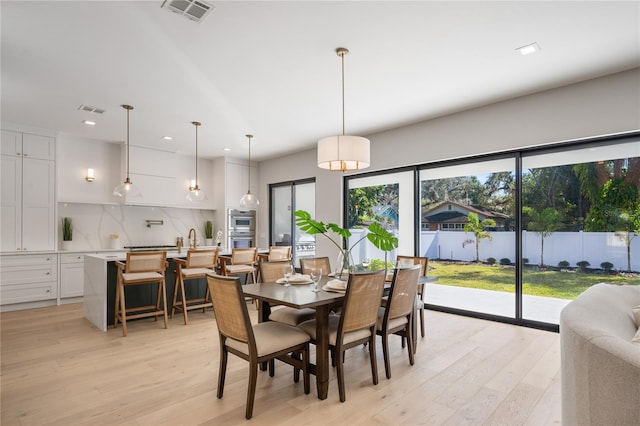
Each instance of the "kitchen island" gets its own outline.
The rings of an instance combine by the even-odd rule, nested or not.
[[[100,330],[106,331],[108,326],[113,325],[114,319],[115,295],[117,279],[117,270],[116,261],[126,261],[127,251],[100,253],[84,256],[84,316]],[[127,288],[127,304],[131,306],[143,306],[155,304],[157,293],[157,286],[134,286]],[[167,306],[170,313],[175,279],[175,273],[176,267],[173,258],[185,259],[187,250],[183,249],[181,253],[177,251],[167,251],[167,259],[169,264],[165,272],[165,278],[167,302]],[[205,279],[200,279],[197,285],[187,285],[185,291],[188,299],[201,296],[204,292],[207,284]],[[224,251],[220,251],[221,255],[228,254]],[[199,247],[203,249],[208,247]]]

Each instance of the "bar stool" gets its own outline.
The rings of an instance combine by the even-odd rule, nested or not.
[[[225,266],[225,273],[227,276],[243,274],[245,275],[245,284],[248,283],[248,277],[251,276],[253,283],[257,283],[255,267],[257,260],[257,247],[251,247],[249,248],[233,248],[230,263]]]
[[[114,328],[117,328],[118,322],[122,322],[123,337],[127,337],[127,319],[134,319],[154,316],[156,322],[161,313],[164,318],[164,328],[168,328],[165,280],[165,271],[167,266],[166,251],[157,251],[155,252],[131,252],[127,253],[126,263],[116,262],[118,269],[114,316]],[[124,287],[142,284],[158,284],[156,304],[138,307],[126,308]]]
[[[185,325],[188,325],[188,311],[201,308],[204,314],[207,307],[213,307],[209,290],[208,285],[205,288],[205,292],[204,297],[187,299],[185,289],[185,281],[191,282],[197,285],[197,279],[202,279],[206,278],[207,273],[215,273],[215,268],[218,261],[218,249],[204,250],[188,249],[186,260],[182,259],[174,259],[177,266],[170,316],[172,319],[176,309],[183,313]],[[180,301],[178,301],[178,293],[180,293]]]

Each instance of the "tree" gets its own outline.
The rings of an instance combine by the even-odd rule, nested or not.
[[[491,242],[492,238],[489,231],[485,231],[486,228],[492,228],[496,226],[496,222],[492,219],[486,219],[482,221],[479,220],[479,217],[476,213],[470,212],[467,218],[467,223],[464,227],[464,232],[466,233],[470,232],[474,234],[475,238],[476,262],[480,263],[479,256],[479,242],[483,239],[488,238]]]
[[[529,216],[530,220],[527,227],[527,230],[533,231],[540,235],[541,239],[541,249],[540,266],[544,266],[544,239],[563,227],[562,220],[562,216],[556,209],[549,207],[539,212],[528,207],[523,207],[523,213]]]

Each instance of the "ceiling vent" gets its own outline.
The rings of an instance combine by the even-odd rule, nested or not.
[[[161,7],[182,15],[191,20],[197,22],[201,22],[214,8],[213,6],[204,2],[195,0],[165,0]]]
[[[106,110],[95,107],[81,104],[78,108],[78,110],[98,114],[103,114],[105,111]]]

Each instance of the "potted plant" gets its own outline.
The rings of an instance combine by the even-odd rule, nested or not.
[[[296,217],[296,225],[304,232],[311,235],[320,234],[329,239],[338,249],[340,253],[337,269],[339,275],[350,270],[353,265],[351,254],[352,249],[366,238],[377,248],[385,252],[388,252],[398,247],[398,238],[389,232],[376,222],[372,222],[367,228],[369,232],[349,247],[344,247],[339,244],[333,239],[329,237],[328,232],[331,231],[337,234],[348,242],[349,237],[352,235],[349,230],[332,223],[325,223],[312,219],[309,213],[303,210],[299,210],[294,213]]]
[[[213,234],[212,221],[206,221],[205,224],[205,245],[208,246],[212,246],[213,244]]]
[[[62,244],[62,250],[69,250],[71,243],[73,234],[72,219],[68,217],[64,217],[62,220],[63,239]]]

